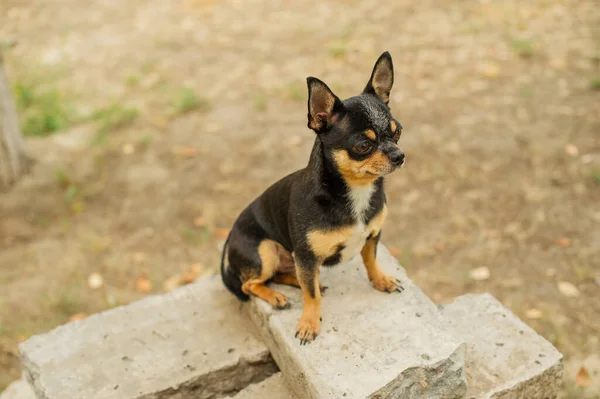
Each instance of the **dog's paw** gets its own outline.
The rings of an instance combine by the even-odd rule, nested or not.
[[[280,293],[275,291],[271,297],[269,301],[273,308],[281,310],[283,309],[287,309],[291,307],[291,304],[286,296]]]
[[[316,338],[320,332],[320,318],[312,319],[306,318],[302,318],[298,324],[296,329],[296,333],[295,337],[300,339],[300,344],[304,345],[311,342],[316,339]]]
[[[400,281],[396,278],[383,273],[382,273],[376,278],[372,279],[372,283],[375,288],[380,291],[390,293],[395,291],[398,292],[402,292],[404,289]]]

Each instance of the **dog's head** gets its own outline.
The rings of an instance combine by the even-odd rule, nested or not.
[[[308,90],[308,127],[317,133],[326,151],[326,155],[332,160],[346,181],[354,185],[368,184],[380,177],[390,173],[404,164],[404,154],[397,145],[403,127],[391,114],[388,104],[394,78],[392,59],[389,53],[385,52],[377,60],[368,83],[360,95],[341,101],[323,81],[313,77],[307,78]]]

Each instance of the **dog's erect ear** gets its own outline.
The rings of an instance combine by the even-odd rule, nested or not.
[[[386,50],[379,58],[375,64],[371,77],[363,92],[366,93],[378,96],[384,103],[388,104],[389,100],[389,96],[393,85],[394,77],[393,65],[391,55]]]
[[[338,97],[334,95],[327,85],[319,79],[312,77],[307,77],[308,93],[308,127],[318,133],[325,131],[329,128],[335,119],[335,114],[341,110],[342,104]]]

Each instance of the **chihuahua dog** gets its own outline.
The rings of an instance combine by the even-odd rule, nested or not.
[[[303,312],[295,333],[303,345],[310,342],[320,333],[321,311],[321,294],[325,287],[319,284],[319,269],[321,265],[332,266],[361,254],[369,278],[375,288],[385,292],[403,292],[400,280],[383,272],[376,259],[376,252],[387,210],[383,182],[385,176],[404,164],[405,156],[397,146],[403,126],[392,116],[388,103],[394,79],[392,59],[387,51],[377,60],[368,83],[360,95],[341,101],[323,81],[308,76],[308,127],[317,134],[307,167],[285,177],[272,185],[240,214],[228,237],[222,255],[221,272],[224,285],[241,300],[248,300],[250,295],[257,296],[279,310],[289,307],[288,298],[265,285],[270,281],[300,287],[303,293]]]

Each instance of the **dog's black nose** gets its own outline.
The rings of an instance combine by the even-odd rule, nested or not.
[[[403,163],[405,156],[405,154],[399,151],[397,151],[390,154],[389,153],[389,158],[391,162],[395,165],[399,165]]]

